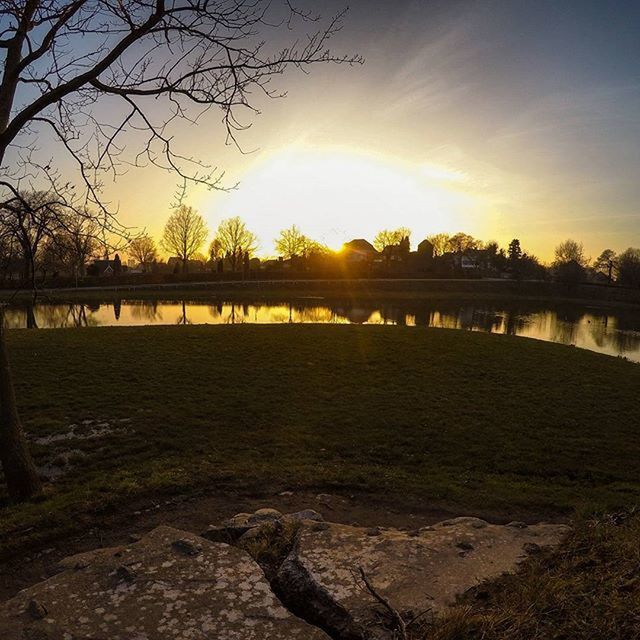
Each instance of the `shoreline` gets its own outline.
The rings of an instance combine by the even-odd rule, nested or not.
[[[321,300],[330,299],[439,300],[473,301],[480,300],[502,302],[509,300],[534,303],[577,304],[609,308],[636,308],[640,306],[640,291],[608,286],[588,284],[571,285],[542,281],[515,281],[495,279],[371,279],[331,280],[297,279],[293,280],[250,280],[193,282],[146,284],[119,284],[72,288],[51,288],[37,290],[37,303],[70,303],[88,301],[134,300],[138,299],[169,300],[182,299],[192,301],[218,299],[222,296],[228,299],[286,300],[307,298]],[[0,301],[21,303],[29,302],[33,295],[31,290],[6,290],[0,290]]]

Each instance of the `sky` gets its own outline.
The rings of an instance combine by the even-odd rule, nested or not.
[[[408,226],[415,244],[430,233],[465,231],[486,240],[494,239],[504,245],[517,236],[526,250],[545,260],[552,260],[554,246],[569,236],[583,242],[588,255],[595,258],[605,247],[619,250],[640,245],[640,4],[637,0],[482,0],[410,1],[352,0],[343,29],[331,43],[337,53],[360,53],[365,59],[364,65],[317,65],[307,74],[294,70],[277,79],[277,86],[289,93],[284,99],[259,102],[261,114],[252,119],[252,127],[238,136],[243,151],[225,144],[219,113],[211,113],[196,126],[183,126],[175,137],[181,149],[225,171],[224,184],[238,187],[228,192],[192,189],[186,200],[203,214],[212,233],[223,218],[239,215],[260,238],[260,254],[271,255],[278,231],[295,223],[308,235],[335,248],[353,237],[373,238],[379,229]],[[122,219],[159,237],[169,212],[175,185],[170,176],[150,169],[129,173],[106,187],[109,197],[119,204]],[[340,10],[344,4],[332,1],[309,3],[328,16]],[[276,49],[295,35],[284,30],[271,42]]]

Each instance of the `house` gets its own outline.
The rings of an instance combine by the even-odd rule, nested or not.
[[[409,268],[412,273],[422,273],[431,271],[433,266],[434,256],[434,248],[432,243],[429,240],[425,239],[418,244],[417,251],[411,252],[409,256]]]
[[[343,257],[347,262],[356,263],[366,263],[371,262],[379,255],[378,252],[371,243],[364,239],[355,239],[344,244],[341,252]]]
[[[107,258],[94,260],[94,262],[88,267],[87,272],[89,275],[101,277],[109,277],[120,274],[122,272],[123,268],[119,255],[117,253],[113,260]]]

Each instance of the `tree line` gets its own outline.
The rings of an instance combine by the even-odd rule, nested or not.
[[[210,233],[203,216],[194,208],[183,204],[175,208],[168,217],[159,244],[147,232],[131,236],[123,232],[109,233],[94,211],[85,208],[69,207],[56,201],[55,194],[35,191],[20,194],[18,198],[0,204],[0,274],[20,268],[22,280],[32,289],[36,290],[36,274],[45,279],[63,272],[77,280],[90,273],[89,264],[92,260],[103,258],[114,250],[123,251],[145,271],[151,271],[161,260],[160,250],[178,259],[183,272],[188,272],[191,260],[209,264],[212,269],[238,271],[245,269],[259,247],[259,239],[239,216],[228,218],[220,222],[205,252],[201,252]],[[579,281],[596,276],[604,281],[633,287],[640,286],[640,249],[630,247],[620,253],[607,247],[594,260],[586,256],[582,243],[569,238],[555,246],[553,262],[545,265],[534,255],[524,250],[519,239],[513,239],[504,249],[495,241],[485,242],[462,231],[454,234],[440,233],[427,236],[436,261],[457,254],[482,254],[484,263],[497,272],[507,272],[519,279],[538,279],[552,276],[562,280]],[[296,224],[280,231],[274,242],[277,255],[284,259],[321,259],[335,254],[326,245],[309,237]],[[382,254],[390,247],[404,247],[408,252],[411,230],[405,226],[392,229],[384,229],[377,233],[371,245]]]

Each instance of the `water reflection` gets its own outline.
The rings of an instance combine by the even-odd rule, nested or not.
[[[619,355],[640,362],[640,315],[633,310],[609,311],[574,305],[562,305],[552,308],[538,305],[471,303],[460,304],[438,301],[417,301],[399,302],[384,300],[375,303],[359,302],[331,302],[316,298],[293,300],[277,303],[166,301],[121,300],[104,304],[45,304],[14,306],[6,311],[6,324],[13,328],[56,328],[118,325],[125,326],[168,324],[318,323],[414,325],[517,335],[572,345],[612,355]]]

